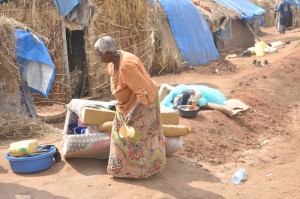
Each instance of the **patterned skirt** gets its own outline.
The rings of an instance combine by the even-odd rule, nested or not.
[[[116,177],[139,178],[145,178],[162,171],[166,165],[166,161],[165,148],[160,115],[159,102],[157,98],[154,103],[147,107],[139,109],[135,117],[133,126],[135,130],[135,134],[133,138],[121,138],[119,135],[119,130],[122,125],[126,115],[121,113],[116,113],[112,130],[110,152],[107,171],[110,174]]]

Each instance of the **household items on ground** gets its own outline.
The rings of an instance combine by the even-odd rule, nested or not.
[[[73,99],[67,106],[67,113],[64,128],[62,135],[62,155],[66,158],[90,158],[107,159],[109,155],[111,135],[111,130],[113,125],[114,111],[110,110],[115,102],[96,101],[79,99]],[[167,136],[166,140],[166,149],[170,149],[166,153],[170,155],[178,151],[182,146],[182,140],[180,136],[188,135],[192,129],[184,125],[179,125],[179,116],[178,111],[167,107],[162,107],[161,112],[163,131],[165,136]],[[134,139],[134,136],[129,138],[124,135],[123,139]],[[89,121],[87,125],[82,121]],[[169,144],[173,146],[167,146]]]
[[[42,171],[47,169],[51,167],[53,163],[53,157],[56,163],[61,162],[61,157],[59,152],[57,148],[53,145],[38,145],[38,141],[34,139],[32,140],[24,140],[16,142],[11,143],[7,153],[5,153],[5,158],[9,161],[11,169],[15,173],[34,173]]]
[[[276,41],[274,42],[268,43],[261,41],[254,44],[256,45],[253,47],[251,47],[244,51],[242,54],[243,57],[246,56],[256,55],[258,57],[262,57],[266,55],[266,54],[270,54],[278,52],[278,49],[285,47],[285,45],[292,43],[289,41],[284,42],[280,41]]]

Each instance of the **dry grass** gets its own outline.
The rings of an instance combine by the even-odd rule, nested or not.
[[[20,76],[18,67],[16,63],[15,47],[16,43],[14,36],[14,29],[26,29],[26,27],[20,23],[12,19],[4,17],[5,16],[0,16],[0,36],[1,34],[0,41],[0,66],[1,70],[0,77],[0,108],[4,110],[9,109],[16,109],[20,107],[20,99],[19,88]]]
[[[98,95],[101,93],[109,91],[109,80],[105,65],[100,63],[99,59],[94,52],[93,47],[94,44],[99,37],[103,35],[109,35],[115,38],[118,44],[118,48],[132,53],[139,57],[148,71],[150,71],[152,66],[154,49],[153,44],[154,35],[150,25],[150,6],[147,0],[140,1],[142,0],[121,0],[117,1],[113,0],[93,0],[95,9],[95,13],[92,19],[92,25],[86,30],[85,45],[87,62],[89,86],[89,92],[92,97]]]
[[[11,113],[0,113],[0,140],[7,139],[14,139],[14,140],[18,139],[31,138],[35,138],[46,134],[51,135],[55,134],[59,134],[62,130],[55,128],[52,126],[43,122],[43,121],[37,119],[33,119],[23,115]]]
[[[197,7],[200,12],[204,15],[207,20],[211,30],[214,32],[218,30],[219,29],[220,21],[223,18],[228,18],[235,19],[239,18],[235,12],[231,10],[226,7],[219,4],[213,1],[209,0],[200,0],[202,7],[198,6]],[[210,11],[206,10],[205,7],[207,7],[211,10]]]
[[[184,62],[180,52],[176,43],[174,39],[173,34],[170,27],[168,19],[161,5],[156,1],[155,2],[152,11],[152,22],[155,29],[155,50],[154,61],[152,71],[153,74],[157,74],[175,72],[181,72],[184,66]]]
[[[1,18],[0,16],[0,35],[1,33],[0,42],[0,61],[1,59],[0,66],[1,70],[0,77],[0,82],[3,84],[2,87],[3,92],[8,92],[16,90],[19,84],[18,82],[19,82],[20,77],[18,67],[15,62],[16,58],[15,53],[15,46],[14,29],[19,28],[25,29],[24,25],[20,24],[14,20],[2,16]]]
[[[51,0],[29,0],[21,1],[8,1],[8,3],[0,4],[0,11],[1,15],[8,18],[12,18],[21,23],[25,26],[35,31],[35,35],[36,34],[43,38],[44,42],[48,49],[57,71],[57,75],[51,91],[49,97],[49,99],[53,101],[64,102],[68,102],[68,97],[66,94],[69,88],[66,81],[65,70],[63,55],[62,35],[61,20],[57,10]],[[36,104],[40,101],[44,101],[46,100],[36,93],[34,96]],[[15,64],[15,58],[9,59],[10,65]],[[13,40],[12,36],[9,36],[4,39],[11,41]],[[1,46],[6,44],[2,40],[0,43]],[[2,34],[0,38],[4,38]],[[14,77],[17,73],[16,71]]]

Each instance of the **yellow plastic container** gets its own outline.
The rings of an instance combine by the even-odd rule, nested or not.
[[[38,151],[38,144],[37,140],[33,139],[35,140],[25,140],[11,143],[8,151],[9,155],[13,157],[23,156],[28,154],[31,153]]]
[[[261,57],[265,55],[265,54],[264,50],[266,46],[265,42],[257,42],[255,45],[256,52],[256,56]]]

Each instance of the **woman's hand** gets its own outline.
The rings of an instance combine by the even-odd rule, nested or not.
[[[131,112],[130,112],[126,115],[125,120],[125,124],[128,126],[132,126],[134,122],[134,119],[135,115]]]

